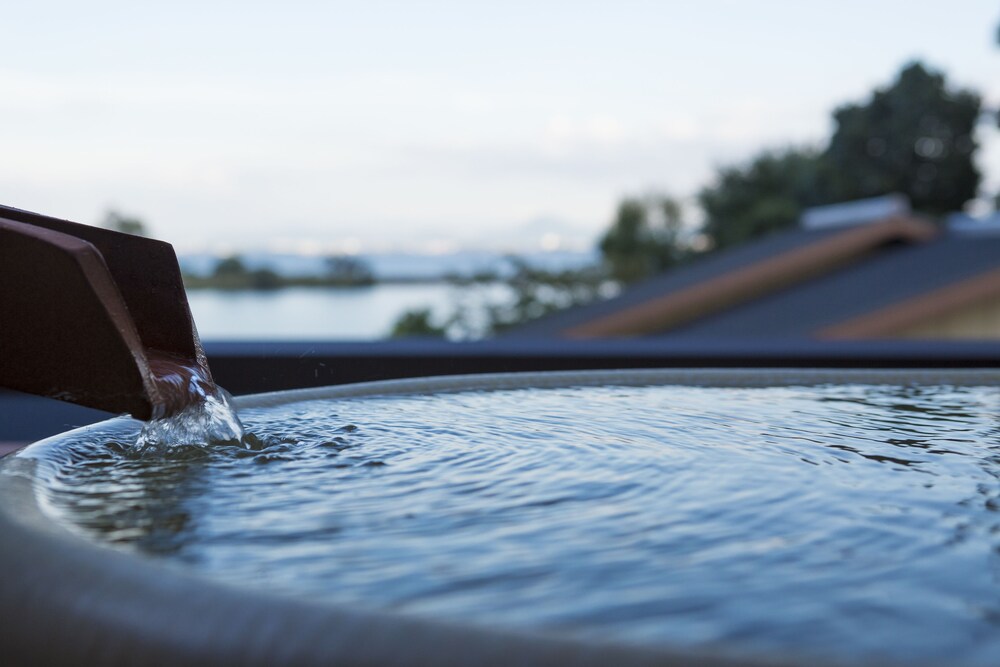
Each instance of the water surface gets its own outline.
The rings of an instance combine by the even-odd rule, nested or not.
[[[189,303],[202,340],[370,340],[388,336],[396,319],[406,310],[428,308],[443,322],[458,304],[464,304],[474,312],[487,302],[503,302],[509,298],[509,288],[500,284],[471,287],[463,287],[441,283],[379,284],[368,287],[334,288],[291,288],[268,291],[192,290],[188,292]]]
[[[750,652],[794,651],[806,656],[988,666],[1000,662],[1000,398],[996,387],[826,385],[776,388],[604,387],[514,390],[306,402],[241,412],[249,447],[181,448],[151,460],[129,453],[138,426],[120,419],[59,451],[49,448],[45,500],[50,511],[97,539],[153,555],[242,586],[358,607],[393,610],[469,623],[647,645],[724,646]]]

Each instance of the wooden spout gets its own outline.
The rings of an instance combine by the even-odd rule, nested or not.
[[[173,413],[180,407],[169,382],[165,382],[150,368],[164,359],[195,370],[208,384],[213,381],[191,316],[173,247],[166,243],[0,206],[0,386],[118,413],[126,412],[144,420]]]

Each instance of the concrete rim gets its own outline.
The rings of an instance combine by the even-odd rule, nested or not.
[[[633,386],[658,385],[677,385],[711,387],[805,386],[823,384],[940,384],[1000,386],[1000,369],[805,369],[777,368],[773,369],[645,369],[562,371],[439,376],[378,381],[247,395],[235,398],[238,408],[267,407],[286,403],[310,400],[430,393],[446,393],[459,391],[606,385]]]
[[[699,666],[817,664],[790,656],[749,660],[731,653],[627,647],[489,630],[388,613],[373,613],[230,587],[145,557],[126,553],[77,536],[42,513],[35,491],[37,462],[31,458],[31,448],[54,445],[48,439],[0,462],[0,573],[0,656],[5,664],[59,664],[320,665],[462,665],[466,664],[683,665]],[[561,372],[416,378],[253,395],[235,399],[242,410],[308,400],[535,387],[673,384],[704,386],[786,386],[840,383],[1000,385],[1000,370],[747,370],[649,370]]]

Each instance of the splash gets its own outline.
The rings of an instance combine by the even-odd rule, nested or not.
[[[132,449],[132,454],[143,455],[163,453],[172,449],[188,447],[203,447],[215,444],[242,445],[245,436],[244,429],[234,408],[229,394],[215,384],[205,364],[196,364],[165,356],[149,358],[150,371],[156,381],[158,400],[153,419],[144,425]]]

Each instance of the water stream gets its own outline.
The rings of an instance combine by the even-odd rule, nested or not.
[[[205,362],[195,363],[165,355],[154,355],[148,359],[156,390],[154,418],[144,424],[131,451],[135,455],[163,455],[176,447],[204,447],[216,444],[242,444],[245,437],[245,431],[226,391],[215,384]]]

